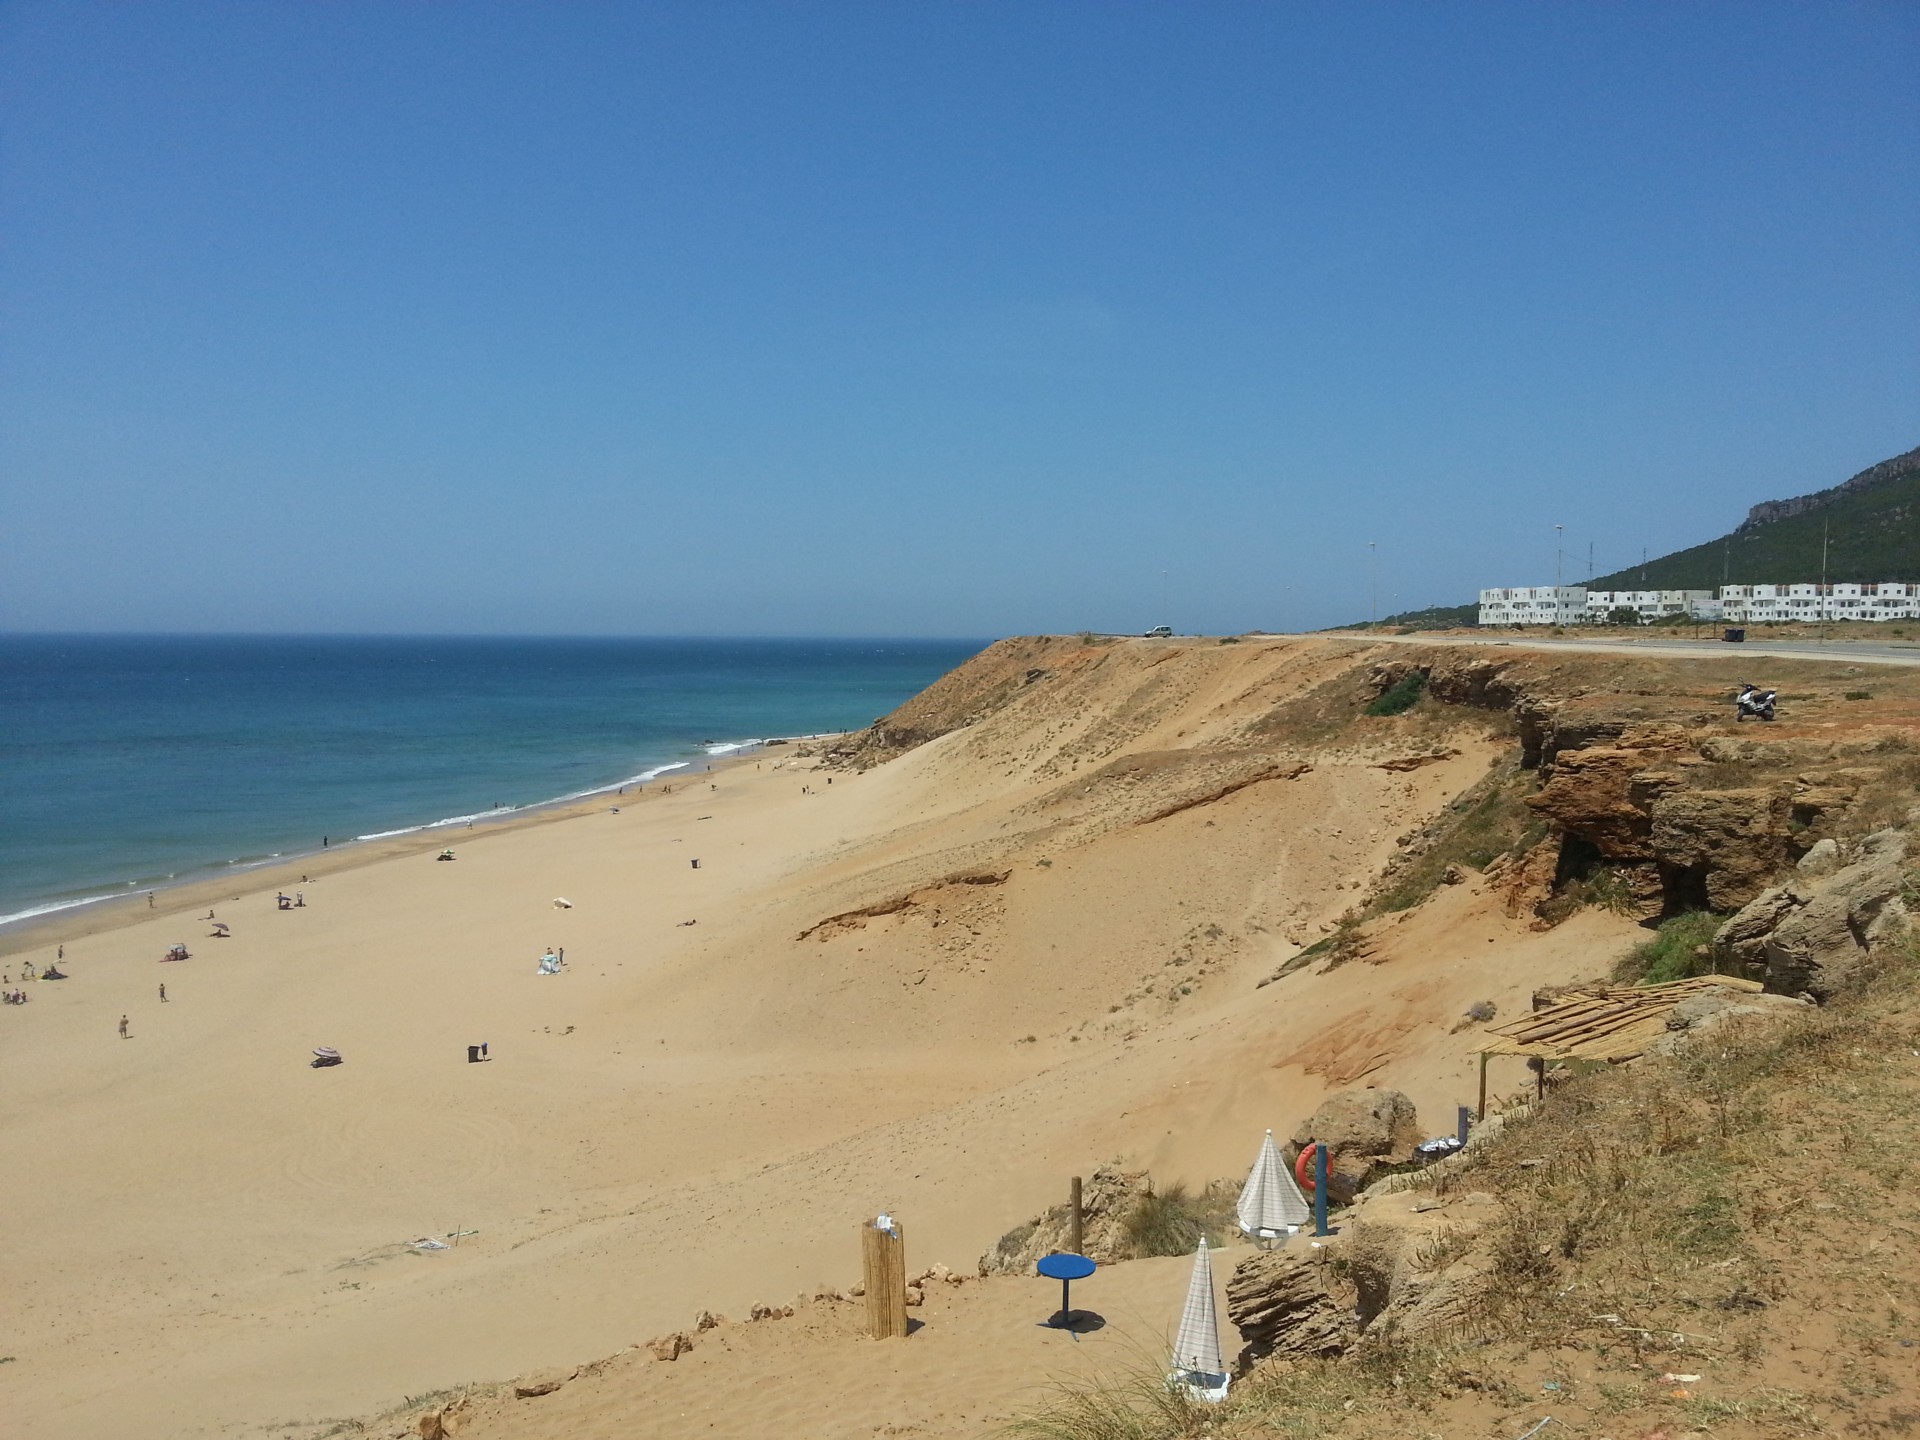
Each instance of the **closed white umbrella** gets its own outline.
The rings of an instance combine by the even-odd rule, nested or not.
[[[1170,1380],[1185,1387],[1197,1398],[1216,1401],[1225,1397],[1229,1380],[1221,1355],[1208,1245],[1203,1235],[1199,1243],[1173,1349],[1173,1373]]]
[[[1281,1157],[1270,1128],[1235,1207],[1240,1227],[1248,1235],[1263,1239],[1281,1235],[1308,1223],[1312,1215],[1309,1205]]]

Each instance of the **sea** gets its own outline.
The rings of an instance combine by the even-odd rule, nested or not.
[[[0,635],[0,925],[318,850],[440,825],[463,825],[648,780],[761,742],[864,727],[982,648],[984,641],[888,640]]]

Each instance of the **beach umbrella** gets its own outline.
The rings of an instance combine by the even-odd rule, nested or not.
[[[1196,1398],[1217,1402],[1225,1396],[1229,1381],[1221,1355],[1208,1244],[1202,1235],[1195,1257],[1173,1349],[1173,1372],[1169,1380],[1186,1388]]]
[[[1299,1187],[1281,1159],[1270,1128],[1238,1200],[1236,1208],[1240,1229],[1257,1238],[1270,1238],[1305,1225],[1311,1220],[1311,1210]]]

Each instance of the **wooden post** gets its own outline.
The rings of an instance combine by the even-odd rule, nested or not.
[[[1486,1117],[1487,1095],[1487,1072],[1488,1054],[1484,1050],[1480,1053],[1479,1062],[1479,1100],[1477,1114],[1477,1120],[1484,1121]]]
[[[1068,1251],[1074,1254],[1083,1254],[1083,1177],[1075,1176],[1071,1178],[1070,1195],[1070,1207],[1068,1237]]]
[[[906,1285],[903,1234],[897,1220],[891,1232],[880,1229],[871,1221],[862,1226],[863,1277],[869,1332],[875,1340],[908,1335],[906,1308]]]

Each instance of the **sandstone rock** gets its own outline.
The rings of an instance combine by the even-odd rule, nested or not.
[[[1554,761],[1552,774],[1540,791],[1525,800],[1529,808],[1567,833],[1592,842],[1609,860],[1652,860],[1651,820],[1644,786],[1636,793],[1634,782],[1652,758],[1644,750],[1610,746],[1560,752]]]
[[[703,1309],[697,1313],[694,1319],[694,1333],[699,1333],[716,1328],[725,1321],[723,1317]]]
[[[917,1285],[908,1285],[905,1291],[905,1304],[909,1307],[920,1307],[924,1302],[924,1291],[922,1287]]]
[[[752,1307],[748,1319],[756,1322],[791,1317],[794,1313],[793,1306],[772,1306],[757,1304]]]
[[[447,1432],[442,1411],[435,1409],[424,1412],[417,1420],[416,1430],[421,1440],[446,1440]]]
[[[1115,1161],[1097,1168],[1087,1179],[1083,1191],[1083,1228],[1082,1253],[1102,1264],[1120,1258],[1125,1251],[1124,1219],[1136,1202],[1150,1190],[1150,1176],[1143,1170],[1125,1170]],[[1031,1274],[1034,1262],[1043,1256],[1065,1250],[1068,1225],[1067,1205],[1060,1204],[1003,1236],[994,1249],[981,1257],[978,1270],[981,1275],[1000,1273]]]
[[[850,1298],[859,1298],[864,1297],[865,1293],[864,1281],[857,1281],[845,1288],[844,1293]]]
[[[1786,792],[1759,788],[1713,791],[1681,791],[1664,793],[1651,804],[1651,846],[1661,864],[1702,874],[1709,907],[1724,911],[1738,909],[1760,892],[1786,862],[1791,813]]]
[[[1537,914],[1541,905],[1550,897],[1560,861],[1563,837],[1553,833],[1527,851],[1503,881],[1506,914],[1512,919],[1525,914]]]
[[[1902,897],[1905,842],[1898,832],[1882,831],[1863,842],[1861,858],[1821,882],[1803,906],[1780,921],[1762,943],[1769,990],[1789,994],[1807,992],[1822,1000],[1830,997],[1853,969],[1876,949],[1894,943],[1910,929]]]
[[[1815,878],[1826,876],[1843,867],[1843,859],[1836,841],[1831,837],[1818,840],[1797,863],[1794,870],[1800,875]]]
[[[1907,840],[1903,833],[1896,829],[1888,828],[1870,834],[1861,841],[1860,848],[1862,855],[1868,857],[1886,857],[1897,863],[1905,858],[1907,851]]]
[[[578,1367],[554,1367],[528,1375],[515,1382],[514,1391],[519,1398],[533,1398],[546,1395],[556,1391],[578,1374]]]
[[[1239,1360],[1244,1367],[1274,1354],[1301,1358],[1342,1354],[1354,1342],[1353,1322],[1328,1293],[1318,1265],[1280,1250],[1253,1254],[1236,1266],[1227,1284],[1227,1317],[1237,1327],[1244,1345]]]
[[[1413,1102],[1399,1091],[1359,1088],[1330,1096],[1294,1134],[1289,1154],[1295,1158],[1306,1145],[1317,1141],[1328,1146],[1329,1198],[1346,1204],[1380,1166],[1406,1162],[1422,1139]]]
[[[693,1349],[693,1340],[684,1332],[677,1331],[663,1336],[657,1337],[647,1342],[646,1347],[656,1360],[671,1362]]]
[[[1715,934],[1714,943],[1724,948],[1730,948],[1761,940],[1804,903],[1804,896],[1790,886],[1775,886],[1763,890],[1726,921]]]

